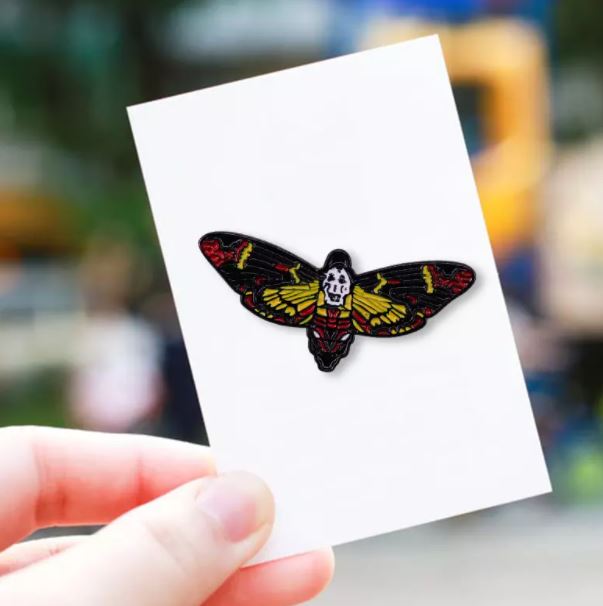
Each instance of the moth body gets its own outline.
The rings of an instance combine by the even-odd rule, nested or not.
[[[341,359],[348,354],[354,338],[351,316],[352,308],[354,278],[350,257],[346,251],[336,250],[330,253],[320,273],[320,279],[321,289],[318,295],[315,313],[312,324],[307,331],[310,351],[313,355],[320,370],[329,372],[335,368]]]

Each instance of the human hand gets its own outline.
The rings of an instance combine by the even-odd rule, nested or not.
[[[144,436],[99,434],[46,428],[20,427],[0,430],[0,603],[15,606],[61,605],[114,606],[282,606],[308,600],[324,588],[332,574],[332,554],[330,550],[315,552],[239,570],[263,545],[271,531],[274,503],[264,483],[249,474],[238,473],[215,476],[210,456],[204,447]],[[46,539],[14,544],[41,527],[110,523],[93,536]]]

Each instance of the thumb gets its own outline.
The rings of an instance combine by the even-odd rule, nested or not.
[[[48,604],[102,606],[109,604],[125,606],[197,606],[215,591],[224,581],[257,552],[268,538],[273,520],[273,501],[268,489],[258,478],[244,473],[234,473],[189,483],[156,500],[128,513],[93,536],[90,540],[51,559],[9,576],[0,581],[0,603],[37,605]]]

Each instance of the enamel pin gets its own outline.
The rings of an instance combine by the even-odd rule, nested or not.
[[[202,253],[232,289],[240,295],[243,306],[266,320],[286,326],[306,328],[310,349],[320,370],[330,372],[347,355],[356,335],[378,337],[393,337],[406,335],[423,328],[428,320],[454,299],[468,290],[475,281],[475,272],[468,265],[446,261],[428,261],[396,265],[358,275],[353,270],[349,254],[343,250],[334,250],[328,255],[323,267],[318,269],[287,251],[269,243],[244,235],[226,232],[213,232],[202,237],[198,243]]]

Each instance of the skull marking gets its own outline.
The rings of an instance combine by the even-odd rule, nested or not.
[[[324,292],[327,305],[334,306],[338,306],[343,305],[346,296],[350,293],[351,287],[351,281],[349,273],[343,268],[332,267],[325,273],[322,283],[322,287]]]

